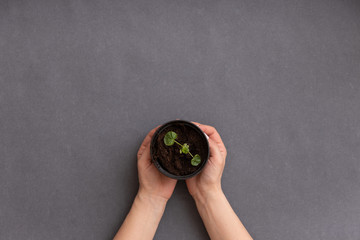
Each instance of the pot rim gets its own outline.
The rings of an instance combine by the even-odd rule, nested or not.
[[[210,155],[210,151],[208,139],[206,135],[198,126],[193,123],[189,121],[183,120],[172,120],[161,125],[154,133],[150,143],[150,150],[151,160],[159,171],[166,176],[167,176],[174,179],[180,180],[184,180],[195,176],[200,173],[205,166],[208,160]],[[187,125],[191,127],[199,133],[203,138],[206,145],[207,150],[207,156],[205,160],[201,163],[202,165],[195,171],[190,174],[181,176],[175,175],[169,172],[163,168],[159,162],[154,160],[153,153],[153,147],[158,136],[163,130],[172,125],[176,125],[180,123],[182,123]]]

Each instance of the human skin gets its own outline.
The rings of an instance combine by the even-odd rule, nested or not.
[[[210,156],[208,161],[201,173],[194,177],[186,180],[186,182],[189,192],[194,199],[200,215],[211,239],[234,240],[234,239],[245,240],[252,239],[247,231],[231,207],[224,194],[221,187],[221,178],[225,164],[227,152],[219,134],[214,127],[193,122],[197,125],[209,136]],[[139,189],[130,211],[115,237],[114,240],[127,239],[132,239],[136,240],[145,239],[153,239],[157,228],[165,209],[166,204],[173,192],[177,181],[167,177],[159,172],[151,161],[150,152],[150,142],[152,137],[158,126],[149,132],[141,145],[137,154],[138,163]]]
[[[150,142],[152,137],[158,126],[149,132],[143,141],[138,151],[137,156],[138,162],[137,162],[139,181],[139,189],[131,208],[131,209],[115,237],[114,240],[126,239],[139,240],[153,239],[157,228],[165,209],[166,204],[173,192],[177,181],[164,175],[159,172],[151,161],[150,152]]]
[[[227,151],[219,134],[214,127],[193,122],[201,128],[209,137],[210,157],[205,167],[199,174],[192,178],[186,180],[186,182],[189,192],[194,199],[198,210],[208,233],[211,239],[216,240],[220,239],[225,240],[250,240],[252,238],[243,225],[229,203],[222,190],[221,183],[221,179],[225,164],[227,153]]]

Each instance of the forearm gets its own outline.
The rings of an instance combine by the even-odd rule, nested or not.
[[[220,239],[225,240],[251,240],[251,237],[233,210],[225,196],[221,190],[209,193],[205,196],[200,196],[194,197],[199,213],[203,221],[211,239],[214,240]]]
[[[157,228],[165,209],[166,204],[166,200],[162,198],[155,198],[144,195],[139,192],[136,196],[130,211],[118,232],[114,238],[114,240],[127,239],[141,240],[146,239],[153,239]]]

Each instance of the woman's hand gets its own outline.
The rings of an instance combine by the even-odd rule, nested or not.
[[[247,240],[253,240],[232,208],[222,190],[221,185],[221,179],[225,163],[227,152],[219,134],[214,127],[204,125],[194,122],[196,124],[209,136],[210,156],[208,161],[202,172],[192,178],[186,180],[187,187],[194,199],[198,210],[211,239],[218,240],[232,240],[236,239]]]
[[[210,157],[208,162],[202,172],[198,175],[185,181],[190,193],[194,198],[200,214],[211,239],[252,239],[232,209],[221,189],[221,178],[224,167],[226,155],[226,150],[218,133],[213,127],[199,124],[201,129],[209,136],[210,152]],[[167,200],[171,197],[177,181],[167,177],[159,172],[151,161],[150,154],[150,142],[153,135],[157,128],[155,128],[146,136],[137,154],[138,160],[138,168],[140,187],[130,211],[115,237],[114,240],[121,239],[132,239],[136,240],[145,239],[153,239],[157,228],[164,211]]]
[[[164,211],[167,201],[171,196],[174,190],[176,184],[176,180],[167,177],[159,172],[151,161],[150,152],[150,146],[151,138],[159,126],[149,132],[149,133],[145,138],[138,151],[137,156],[138,160],[139,190],[137,196],[136,196],[130,211],[127,216],[115,237],[114,240],[127,239],[138,240],[153,239],[155,233]]]
[[[139,193],[138,193],[141,197],[150,198],[157,200],[163,200],[167,201],[171,196],[174,190],[177,181],[166,176],[159,172],[152,162],[150,154],[150,145],[151,139],[153,135],[159,126],[151,130],[145,138],[142,143],[139,149],[137,154],[138,164],[139,185]]]
[[[191,195],[195,198],[206,198],[208,194],[217,194],[222,192],[221,185],[221,178],[225,164],[226,154],[227,156],[227,151],[225,147],[219,134],[215,128],[211,126],[205,125],[196,122],[192,122],[197,125],[198,125],[201,130],[209,136],[210,157],[203,170],[199,174],[192,178],[186,180],[187,187]]]

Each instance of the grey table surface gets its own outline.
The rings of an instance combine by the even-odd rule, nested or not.
[[[216,126],[229,152],[222,182],[223,189],[234,210],[255,239],[293,239],[360,240],[360,2],[335,0],[277,1],[82,1],[0,1],[0,240],[33,239],[112,239],[130,208],[138,187],[136,163],[136,153],[141,142],[149,130],[157,125],[178,118]],[[179,182],[162,218],[154,239],[209,239],[208,235],[184,182]]]

